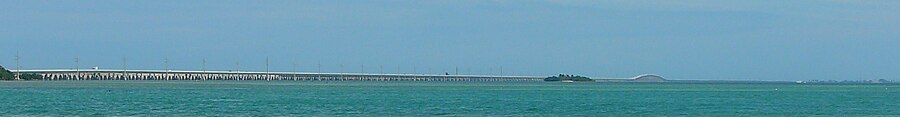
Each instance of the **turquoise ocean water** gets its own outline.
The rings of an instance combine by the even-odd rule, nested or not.
[[[652,84],[630,83],[556,83],[534,82],[529,83],[515,82],[494,83],[486,82],[405,82],[319,81],[0,81],[0,116],[153,116],[160,115],[183,116],[812,116],[816,115],[833,116],[900,116],[900,85],[820,85],[798,84]]]

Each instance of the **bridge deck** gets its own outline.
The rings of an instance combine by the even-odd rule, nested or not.
[[[43,76],[43,80],[364,80],[387,81],[397,81],[401,80],[408,81],[541,81],[544,79],[539,76],[504,76],[482,75],[447,75],[425,74],[381,74],[359,73],[322,73],[300,72],[259,72],[237,71],[195,71],[173,70],[126,70],[104,69],[81,69],[77,70],[73,69],[58,69],[54,70],[21,70],[20,72],[24,74],[37,74]]]

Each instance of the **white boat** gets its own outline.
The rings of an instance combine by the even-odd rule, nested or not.
[[[560,82],[567,83],[573,83],[576,81],[570,80],[563,80]]]

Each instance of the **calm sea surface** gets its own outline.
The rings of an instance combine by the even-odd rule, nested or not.
[[[161,115],[184,116],[393,116],[686,116],[807,116],[814,115],[837,116],[854,116],[873,115],[900,116],[900,85],[809,85],[787,84],[664,84],[554,83],[534,82],[530,83],[448,82],[409,82],[317,81],[0,81],[0,116],[59,116],[63,115],[86,116],[148,116]]]

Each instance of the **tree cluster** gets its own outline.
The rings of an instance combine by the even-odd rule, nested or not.
[[[594,80],[587,77],[575,75],[560,74],[557,76],[551,76],[544,79],[544,81],[594,81]]]
[[[16,78],[14,73],[8,70],[1,66],[0,67],[0,80],[15,80],[15,78]],[[37,80],[42,78],[42,76],[34,74],[21,74],[20,78],[23,80]]]

